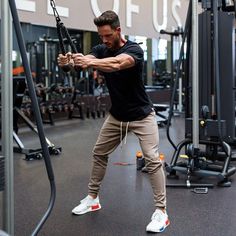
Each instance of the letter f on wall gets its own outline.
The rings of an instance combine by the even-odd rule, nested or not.
[[[126,26],[128,27],[132,27],[132,12],[137,13],[139,13],[139,6],[137,5],[132,4],[132,1],[131,0],[127,0],[126,3],[126,9],[127,7],[126,14]]]

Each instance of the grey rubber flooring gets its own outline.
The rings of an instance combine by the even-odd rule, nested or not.
[[[107,172],[101,188],[100,197],[102,209],[99,211],[80,216],[71,215],[71,211],[87,193],[87,187],[92,160],[91,152],[104,119],[86,119],[84,120],[60,121],[55,123],[55,126],[45,126],[45,133],[51,142],[63,149],[60,156],[51,156],[55,177],[57,191],[56,200],[52,213],[40,231],[40,236],[121,236],[137,236],[150,235],[145,232],[145,228],[149,221],[154,210],[152,194],[147,174],[136,170],[136,152],[140,149],[137,138],[132,134],[128,135],[127,143],[121,146],[111,155]],[[196,194],[186,188],[167,188],[167,209],[171,223],[162,235],[171,236],[236,236],[236,191],[235,176],[232,176],[232,187],[215,187],[209,190],[208,194]],[[14,177],[15,201],[15,236],[27,236],[31,234],[47,208],[50,193],[49,184],[43,160],[25,161],[23,154],[14,154],[15,173]],[[176,144],[183,139],[184,131],[183,118],[177,117],[172,121],[171,136]],[[172,159],[173,149],[167,140],[165,128],[160,128],[160,151],[165,154],[167,163]],[[27,129],[19,130],[19,136],[27,148],[33,148],[39,145],[37,137]],[[184,183],[186,175],[181,175],[177,183]],[[201,179],[201,181],[217,183],[216,179]],[[129,164],[125,166],[117,165],[117,162],[125,162]]]

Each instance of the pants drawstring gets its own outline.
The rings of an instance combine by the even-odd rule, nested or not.
[[[128,132],[129,122],[127,122],[125,130],[124,143],[125,145],[127,141],[127,136]],[[121,148],[122,148],[123,143],[122,139],[123,141],[122,136],[122,127],[123,123],[121,120],[120,125],[120,136]]]
[[[120,125],[120,136],[121,148],[122,146],[122,126],[123,122],[121,120]]]
[[[125,138],[124,144],[126,144],[128,131],[129,122],[127,122],[126,127],[125,135],[124,140]]]

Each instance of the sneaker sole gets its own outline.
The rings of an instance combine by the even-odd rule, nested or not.
[[[170,222],[171,221],[167,220],[166,225],[160,229],[155,231],[156,230],[146,230],[146,232],[155,233],[160,233],[164,231],[170,224]]]
[[[97,211],[101,209],[101,205],[100,204],[96,204],[98,205],[92,206],[83,211],[77,212],[78,211],[73,211],[72,209],[72,214],[77,215],[82,215],[86,213],[91,212]]]

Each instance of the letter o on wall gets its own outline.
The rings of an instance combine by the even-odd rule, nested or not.
[[[90,0],[91,5],[93,12],[96,17],[100,16],[102,13],[99,8],[98,3],[98,1],[96,0]],[[119,7],[120,3],[119,0],[113,0],[113,11],[117,13],[117,15],[119,11]]]

